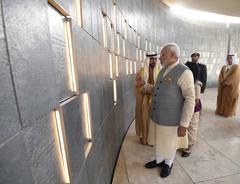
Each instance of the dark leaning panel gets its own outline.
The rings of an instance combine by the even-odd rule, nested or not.
[[[61,101],[73,95],[72,91],[71,90],[71,85],[69,81],[70,71],[69,60],[69,56],[67,56],[67,49],[69,49],[67,44],[67,29],[68,29],[66,25],[68,20],[67,18],[51,5],[49,3],[48,8],[48,13],[49,25],[51,41],[53,58],[55,67],[56,82],[57,84],[59,94],[57,94],[58,100],[59,101]]]
[[[49,40],[47,9],[45,1],[38,1],[30,2],[25,0],[20,2],[14,0],[12,1],[2,1],[3,13],[6,34],[6,38],[8,47],[9,61],[11,65],[17,99],[23,126],[27,126],[31,124],[31,121],[35,120],[40,116],[50,111],[56,103],[55,90],[54,68],[52,60],[50,38]],[[38,6],[39,8],[39,13],[35,12]],[[25,9],[29,11],[19,11]]]
[[[10,72],[10,65],[8,59],[7,52],[6,37],[5,39],[3,24],[2,19],[0,19],[0,56],[1,54],[0,61],[0,79],[1,77],[0,84],[0,115],[0,122],[1,126],[0,133],[0,142],[2,142],[19,131],[21,127],[21,123],[19,119],[18,108],[17,110],[16,100],[14,94],[14,89],[12,85],[12,80]],[[0,15],[2,18],[2,11],[0,11]],[[2,5],[1,1],[0,5]]]

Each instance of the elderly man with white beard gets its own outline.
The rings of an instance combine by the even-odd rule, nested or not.
[[[166,177],[170,175],[172,168],[175,155],[178,148],[177,141],[178,143],[178,137],[186,137],[188,127],[191,119],[194,112],[195,100],[195,95],[194,80],[192,72],[183,64],[179,63],[180,50],[178,45],[174,43],[169,43],[164,46],[161,51],[160,57],[160,61],[163,68],[159,74],[156,82],[155,86],[149,84],[145,87],[148,91],[153,93],[153,101],[151,109],[151,115],[150,115],[152,122],[154,122],[156,126],[155,144],[156,152],[156,159],[152,161],[145,164],[145,168],[154,168],[158,167],[162,168],[160,175],[162,177]]]

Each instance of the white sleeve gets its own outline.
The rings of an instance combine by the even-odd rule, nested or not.
[[[188,69],[187,70],[186,69],[178,80],[177,85],[181,88],[182,94],[184,98],[184,103],[183,108],[180,125],[184,127],[188,127],[194,112],[195,102],[195,91],[194,80],[192,72]]]

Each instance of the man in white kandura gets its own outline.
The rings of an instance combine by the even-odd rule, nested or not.
[[[171,172],[176,151],[177,145],[178,137],[182,137],[186,136],[188,126],[192,116],[194,112],[195,100],[195,95],[194,80],[192,72],[183,64],[179,63],[180,50],[178,45],[174,43],[169,43],[162,48],[160,56],[160,61],[163,67],[161,71],[158,76],[155,86],[151,86],[150,84],[146,87],[148,91],[152,91],[153,95],[153,101],[151,111],[151,119],[156,125],[155,148],[156,146],[156,159],[152,161],[145,164],[145,168],[153,168],[158,167],[162,168],[160,175],[162,177],[167,177]]]

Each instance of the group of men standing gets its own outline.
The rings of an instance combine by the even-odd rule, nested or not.
[[[201,109],[202,110],[201,95],[205,90],[207,79],[207,70],[206,65],[199,63],[200,53],[192,53],[191,60],[182,65],[179,61],[180,53],[180,49],[178,45],[174,43],[168,43],[161,49],[160,58],[160,62],[158,62],[157,53],[146,53],[147,62],[143,68],[138,71],[136,77],[136,117],[135,121],[136,133],[143,145],[155,146],[155,159],[145,164],[145,168],[153,168],[158,167],[162,168],[160,174],[161,177],[167,177],[171,172],[175,155],[177,150],[181,151],[183,157],[188,157],[191,153],[193,146],[196,141]],[[237,106],[239,85],[240,81],[240,70],[234,55],[227,55],[227,64],[223,66],[219,76],[217,105],[216,114],[222,115],[227,117],[235,115]]]

